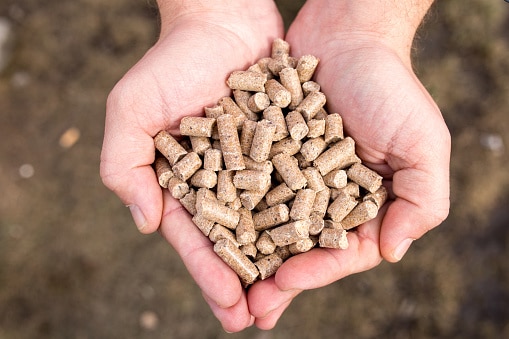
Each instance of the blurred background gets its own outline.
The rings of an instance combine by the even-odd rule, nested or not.
[[[158,38],[157,9],[150,0],[86,0],[66,1],[4,0],[0,1],[0,275],[0,338],[318,338],[322,337],[371,338],[484,338],[509,337],[509,149],[509,4],[501,0],[437,1],[420,31],[414,47],[414,63],[418,75],[438,103],[449,126],[453,141],[451,172],[452,203],[450,216],[441,226],[417,241],[399,264],[383,263],[373,270],[344,279],[329,286],[301,294],[288,309],[274,330],[267,332],[251,329],[232,335],[226,334],[213,316],[177,255],[158,235],[139,235],[128,211],[114,195],[103,186],[99,177],[99,158],[102,141],[106,95],[118,80]],[[303,1],[277,1],[288,24]]]

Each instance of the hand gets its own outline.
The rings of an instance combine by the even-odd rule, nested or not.
[[[416,25],[409,25],[414,32],[389,35],[354,25],[347,16],[341,20],[326,17],[333,12],[316,5],[322,1],[309,0],[299,14],[289,31],[286,39],[292,47],[292,55],[313,54],[321,59],[316,75],[316,80],[328,98],[328,111],[342,114],[346,134],[355,138],[357,153],[366,165],[384,176],[384,183],[390,190],[392,199],[381,210],[377,218],[362,225],[348,235],[350,247],[346,250],[314,249],[307,253],[293,257],[284,263],[273,278],[256,284],[249,290],[248,299],[251,312],[256,318],[255,323],[258,327],[268,329],[274,326],[285,309],[294,297],[304,290],[322,287],[349,275],[375,267],[384,259],[393,263],[401,259],[413,240],[418,239],[429,230],[441,223],[447,217],[449,206],[449,179],[450,135],[439,110],[412,70],[410,62],[410,47]]]
[[[253,323],[247,305],[246,297],[237,277],[213,252],[211,242],[200,233],[180,204],[167,193],[162,194],[151,165],[154,160],[154,150],[153,138],[159,130],[167,130],[176,136],[182,116],[203,114],[203,107],[215,104],[219,98],[231,94],[225,83],[227,77],[233,70],[244,69],[262,57],[269,55],[272,41],[277,37],[283,37],[283,23],[273,1],[245,1],[216,2],[186,1],[185,5],[174,5],[181,2],[160,1],[160,9],[162,22],[161,35],[158,41],[115,87],[108,98],[104,142],[101,157],[101,176],[105,185],[116,193],[125,205],[130,207],[135,222],[141,232],[150,233],[160,228],[161,233],[181,256],[187,268],[202,290],[205,298],[227,331],[238,331]]]

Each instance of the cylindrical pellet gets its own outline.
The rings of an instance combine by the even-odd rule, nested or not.
[[[241,170],[245,168],[245,164],[244,164],[237,130],[233,116],[229,114],[224,114],[217,118],[217,123],[219,136],[221,145],[221,149],[223,153],[223,159],[227,170]]]
[[[326,125],[325,126],[325,142],[329,144],[340,140],[344,138],[343,125],[342,118],[338,113],[334,113],[327,116],[325,120]]]
[[[341,222],[357,205],[357,201],[352,197],[341,192],[336,199],[328,206],[327,212],[332,220],[337,222]]]
[[[235,235],[233,234],[231,230],[219,224],[215,223],[210,232],[208,236],[210,240],[214,243],[222,239],[228,239],[237,247],[241,246],[236,241]]]
[[[274,254],[278,255],[283,261],[284,261],[290,257],[291,255],[290,251],[289,250],[289,246],[287,245],[283,246],[277,246],[274,252]]]
[[[273,139],[276,129],[276,125],[269,120],[263,119],[257,123],[254,136],[252,140],[252,143],[249,154],[252,159],[258,162],[261,162],[267,160],[269,156],[272,144]]]
[[[306,122],[302,116],[298,111],[291,111],[286,115],[285,119],[287,126],[289,132],[292,139],[297,140],[302,140],[307,134],[309,130]]]
[[[265,90],[271,101],[275,105],[282,108],[286,107],[290,104],[291,100],[291,95],[289,91],[275,79],[270,79],[265,84]]]
[[[215,105],[211,107],[205,107],[204,109],[205,115],[207,118],[211,118],[216,119],[216,118],[224,113],[223,107],[220,105]]]
[[[270,105],[270,101],[269,97],[266,93],[258,92],[250,96],[247,103],[249,110],[253,112],[260,112],[266,109]]]
[[[274,76],[270,70],[268,66],[272,59],[271,57],[263,57],[265,58],[261,58],[257,61],[256,65],[258,65],[261,71],[261,73],[265,74],[268,77],[265,79],[269,80],[273,78]]]
[[[271,105],[263,111],[263,118],[270,121],[276,125],[276,130],[272,141],[277,141],[281,140],[285,138],[289,135],[286,124],[285,118],[282,111],[281,107]]]
[[[233,201],[229,202],[227,202],[225,206],[229,207],[229,208],[234,210],[237,211],[242,207],[242,203],[240,199],[241,198],[237,196]]]
[[[327,209],[328,208],[331,194],[331,190],[327,187],[322,190],[317,192],[316,195],[314,202],[313,201],[312,213],[316,213],[320,215],[322,218],[325,217]]]
[[[276,59],[280,58],[285,55],[289,55],[290,51],[290,44],[286,41],[280,38],[277,38],[273,40],[271,47],[271,58]]]
[[[245,91],[260,92],[265,92],[265,88],[264,86],[267,80],[267,75],[263,73],[254,72],[248,71],[234,71],[229,75],[227,82],[228,87],[232,89],[237,89]]]
[[[325,95],[321,92],[313,92],[306,96],[295,110],[300,112],[305,120],[308,121],[313,118],[326,103],[326,99]]]
[[[305,55],[301,57],[300,57],[297,64],[296,69],[298,73],[301,84],[308,81],[312,78],[316,68],[319,62],[318,58],[312,55]]]
[[[240,218],[240,213],[220,204],[216,201],[206,198],[202,199],[200,204],[197,204],[197,208],[198,214],[200,214],[205,218],[220,224],[226,227],[234,230],[238,223]]]
[[[166,131],[160,131],[154,138],[154,144],[156,148],[161,154],[167,158],[171,166],[175,165],[178,161],[182,159],[188,152]]]
[[[247,284],[251,284],[255,282],[259,274],[257,267],[230,241],[226,239],[220,239],[214,246],[214,252],[231,268],[232,268],[239,277],[243,283]]]
[[[193,216],[197,214],[196,205],[196,192],[194,189],[190,189],[189,191],[184,197],[179,200],[183,207]]]
[[[322,136],[325,134],[325,120],[323,119],[310,119],[307,123],[309,130],[307,136],[309,138],[314,138]]]
[[[318,170],[314,167],[308,167],[304,169],[303,168],[302,173],[305,177],[307,181],[307,188],[314,190],[316,192],[318,192],[326,188],[323,178]]]
[[[310,250],[314,247],[316,243],[310,238],[303,238],[305,239],[300,239],[293,243],[289,245],[289,250],[292,255],[296,255],[302,253],[308,252]]]
[[[276,246],[272,239],[267,232],[262,232],[256,242],[256,247],[260,253],[266,255],[271,254],[275,251]]]
[[[234,201],[237,197],[237,190],[233,182],[234,171],[222,170],[218,172],[218,177],[216,193],[218,200],[224,202],[230,202]]]
[[[270,235],[272,239],[277,246],[283,246],[288,245],[302,239],[309,237],[309,230],[310,220],[299,220],[293,222],[282,225],[267,231]]]
[[[269,156],[269,158],[273,158],[276,154],[283,153],[285,153],[289,155],[293,155],[297,154],[300,150],[302,143],[300,140],[296,140],[290,137],[288,137],[272,144],[271,150]]]
[[[245,190],[240,194],[240,198],[243,206],[249,210],[253,210],[259,203],[264,197],[270,188],[270,184],[262,190]]]
[[[312,209],[314,201],[316,196],[316,191],[309,189],[301,189],[297,191],[290,213],[290,218],[293,220],[302,220],[309,219]]]
[[[295,197],[296,193],[289,188],[285,183],[281,183],[281,184],[275,187],[266,194],[265,199],[268,206],[275,206],[279,204],[283,204],[291,200]]]
[[[203,168],[209,170],[216,171],[216,172],[221,170],[223,165],[223,161],[222,152],[219,150],[210,148],[205,151],[204,154],[203,164]]]
[[[372,193],[376,192],[380,187],[382,183],[382,177],[378,173],[359,163],[355,163],[347,170],[347,174],[348,178],[367,190]]]
[[[253,215],[253,219],[254,227],[256,231],[261,231],[269,229],[286,222],[290,220],[289,213],[289,209],[287,205],[283,204],[279,204],[274,206],[273,206],[266,209]]]
[[[203,234],[208,237],[211,231],[215,224],[215,222],[207,219],[201,215],[197,214],[193,216],[192,220],[194,223]]]
[[[255,242],[257,237],[252,216],[252,212],[243,207],[238,210],[240,217],[239,222],[235,230],[236,234],[236,240],[239,244],[244,245]]]
[[[257,125],[258,125],[257,122],[250,120],[245,120],[243,124],[242,129],[240,136],[240,142],[241,150],[243,155],[249,155],[250,153],[251,148],[256,129]]]
[[[293,157],[285,153],[281,153],[274,156],[272,160],[273,164],[277,171],[281,176],[289,188],[295,191],[300,189],[304,187],[307,183],[306,179],[299,169],[297,160]]]
[[[258,250],[254,242],[252,242],[244,245],[242,245],[239,247],[242,253],[248,257],[249,257],[253,259],[257,256],[258,252]]]
[[[333,170],[323,177],[324,182],[328,187],[333,188],[341,188],[346,186],[348,178],[347,177],[346,171],[344,170],[334,169],[336,170]]]
[[[380,209],[384,204],[388,198],[388,193],[387,189],[383,186],[379,186],[381,187],[376,191],[374,193],[370,193],[363,197],[363,201],[367,201],[369,200],[374,202],[377,206]]]
[[[181,119],[180,126],[180,131],[181,135],[201,137],[211,137],[214,124],[215,124],[215,119],[204,117],[196,117],[186,116]]]
[[[253,95],[249,92],[240,90],[233,90],[233,95],[236,103],[241,110],[242,110],[249,120],[256,121],[258,120],[258,114],[254,112],[249,109],[248,104],[249,98]]]
[[[195,187],[202,188],[200,187],[206,188],[210,188],[208,189],[215,187],[217,184],[217,176],[216,172],[210,170],[202,169],[197,170],[190,179],[190,184]]]
[[[236,172],[233,178],[233,182],[236,188],[240,189],[249,190],[262,190],[270,184],[271,178],[270,173],[260,171],[252,170],[241,170]]]
[[[355,198],[359,198],[360,196],[360,189],[359,185],[351,181],[349,181],[345,187],[331,189],[331,199],[335,200],[336,197],[342,192]]]
[[[244,113],[231,97],[223,97],[217,102],[223,107],[224,113],[224,114],[228,114],[232,116],[236,127],[239,131],[244,121],[247,120],[247,116]]]
[[[194,152],[187,153],[183,158],[172,167],[175,176],[179,179],[183,181],[187,181],[201,166],[202,162],[198,154]]]
[[[323,217],[317,212],[312,212],[309,219],[310,221],[309,234],[312,235],[318,235],[324,228],[325,223]]]
[[[280,80],[281,84],[290,92],[291,96],[291,102],[289,106],[290,109],[293,109],[297,107],[303,99],[303,93],[302,89],[297,70],[293,68],[284,68],[279,72]]]
[[[254,263],[258,269],[260,273],[260,279],[263,280],[275,274],[276,272],[283,263],[283,259],[274,253],[268,255],[263,258],[258,260]]]
[[[160,156],[156,158],[154,166],[156,171],[156,173],[158,180],[160,186],[167,189],[170,178],[174,176],[171,167],[167,158]]]
[[[322,231],[319,237],[319,246],[325,248],[332,248],[347,249],[349,245],[347,237],[347,232],[343,229],[338,229],[326,228],[322,230]]]
[[[348,230],[352,228],[362,224],[376,217],[377,213],[378,213],[378,209],[375,202],[371,201],[365,201],[358,204],[341,222],[344,229]]]
[[[306,141],[302,145],[300,152],[307,161],[314,161],[321,154],[325,151],[327,147],[326,143],[322,137],[318,137],[314,138],[311,138]]]
[[[189,192],[189,188],[188,184],[184,181],[175,176],[171,178],[170,178],[168,182],[168,189],[173,198],[177,199],[181,199],[182,198]]]
[[[338,142],[331,147],[325,151],[313,162],[314,166],[318,168],[323,177],[328,173],[334,169],[342,169],[346,167],[359,160],[355,154],[355,144],[352,138],[348,137]]]
[[[302,88],[304,96],[307,96],[309,93],[314,92],[322,90],[321,89],[320,85],[314,81],[307,81],[303,83],[302,84]]]
[[[271,161],[268,160],[260,162],[255,161],[249,157],[248,156],[244,156],[244,162],[247,170],[255,170],[264,172],[268,173],[272,173],[273,169],[273,165]]]
[[[212,146],[211,145],[210,138],[206,137],[196,136],[190,136],[189,138],[192,146],[192,150],[196,153],[201,156],[203,156],[206,150],[211,148]]]

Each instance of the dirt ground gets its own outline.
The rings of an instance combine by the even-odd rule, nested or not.
[[[12,33],[0,56],[0,209],[0,338],[313,338],[484,338],[509,337],[509,165],[509,4],[501,0],[441,1],[436,3],[420,32],[415,48],[415,69],[439,105],[452,132],[453,146],[451,173],[452,203],[450,217],[440,226],[415,243],[402,262],[395,264],[383,263],[373,270],[347,278],[324,288],[304,293],[295,300],[274,330],[266,332],[252,329],[233,335],[226,334],[213,316],[174,250],[156,234],[145,236],[139,234],[126,208],[101,183],[98,170],[103,131],[105,99],[112,86],[143,54],[157,38],[157,11],[150,1],[120,0],[86,0],[68,1],[2,0],[0,4],[0,28]],[[289,16],[298,9],[296,2],[278,1]]]

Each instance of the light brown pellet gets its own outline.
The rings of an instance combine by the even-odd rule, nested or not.
[[[287,67],[281,70],[279,74],[281,83],[291,94],[291,101],[289,107],[290,109],[294,109],[300,104],[304,97],[302,89],[297,70],[296,69]]]
[[[255,170],[264,172],[268,173],[272,173],[273,169],[273,165],[271,161],[268,160],[260,162],[255,161],[249,157],[248,156],[244,156],[245,169],[250,170]]]
[[[210,240],[214,243],[222,239],[227,239],[233,243],[237,248],[241,245],[236,242],[236,240],[235,236],[231,230],[219,224],[215,223],[211,230],[210,231],[208,236]]]
[[[270,79],[265,84],[265,90],[269,97],[272,103],[277,106],[282,108],[286,107],[290,104],[291,100],[291,95],[289,91],[275,79]]]
[[[347,174],[348,178],[367,190],[372,193],[376,192],[380,187],[382,183],[382,177],[378,173],[359,163],[355,163],[347,170]]]
[[[325,95],[321,92],[312,92],[307,96],[306,96],[295,110],[299,111],[302,115],[306,121],[308,121],[316,116],[319,111],[326,103],[326,99]]]
[[[266,255],[271,254],[273,253],[276,247],[275,243],[267,232],[262,232],[258,238],[255,244],[257,249],[259,253]]]
[[[298,162],[299,168],[304,169],[308,168],[309,167],[313,167],[313,165],[312,161],[310,161],[306,160],[302,154],[302,153],[299,152],[294,155]]]
[[[273,275],[274,275],[279,268],[283,264],[283,259],[279,256],[274,253],[266,256],[256,261],[255,264],[258,269],[260,273],[260,280],[264,280]]]
[[[195,187],[202,188],[210,188],[208,189],[215,187],[217,184],[217,176],[216,172],[210,170],[204,169],[198,169],[200,170],[196,171],[190,179],[190,184]]]
[[[376,191],[374,193],[370,193],[363,197],[363,201],[368,201],[368,200],[372,201],[376,204],[378,208],[381,208],[388,198],[388,193],[387,189],[383,186],[379,186],[381,187]]]
[[[179,161],[172,167],[174,174],[177,178],[183,181],[187,181],[202,165],[202,162],[198,154],[194,152],[188,153]]]
[[[248,103],[249,99],[252,95],[250,92],[239,90],[233,90],[233,94],[235,101],[238,106],[243,112],[249,120],[257,121],[258,119],[258,114],[254,112],[248,107]]]
[[[330,217],[333,221],[341,222],[357,205],[357,201],[352,197],[341,192],[336,199],[328,206],[327,212]]]
[[[316,196],[316,192],[311,189],[301,189],[297,191],[296,196],[293,202],[290,213],[290,218],[293,220],[302,220],[309,219],[310,214],[312,210],[313,204]]]
[[[242,253],[248,257],[252,258],[253,259],[257,256],[258,252],[258,250],[254,242],[250,243],[248,243],[239,247]]]
[[[302,144],[300,152],[303,156],[306,161],[313,161],[327,148],[327,144],[326,143],[322,137],[317,137],[315,138],[311,138]]]
[[[243,206],[247,208],[249,210],[253,210],[264,197],[270,188],[270,185],[266,185],[268,186],[262,190],[245,190],[240,194],[240,198]]]
[[[223,160],[222,153],[220,150],[209,148],[211,149],[207,149],[204,153],[203,164],[203,168],[208,170],[215,171],[217,171],[216,172],[221,170],[223,165]]]
[[[300,140],[296,140],[290,137],[288,137],[272,144],[271,150],[269,156],[269,158],[273,158],[276,154],[283,153],[285,153],[289,155],[293,155],[297,154],[300,150],[302,143]]]
[[[245,114],[235,102],[231,97],[223,97],[217,102],[223,107],[224,113],[224,114],[228,114],[232,116],[235,123],[236,128],[239,129],[241,128],[244,121],[248,120],[246,115]]]
[[[304,96],[307,96],[309,93],[314,92],[320,91],[321,89],[320,85],[314,81],[307,81],[302,84],[302,88]]]
[[[323,179],[326,185],[331,188],[341,188],[346,186],[348,178],[347,177],[346,171],[344,170],[334,169],[336,170],[333,170],[323,177]]]
[[[242,253],[240,249],[235,246],[232,242],[227,239],[220,239],[214,246],[214,251],[229,267],[233,269],[240,278],[243,283],[248,285],[255,282],[259,274],[257,267]]]
[[[223,154],[223,159],[227,170],[241,170],[245,168],[245,166],[242,155],[242,152],[235,122],[233,116],[229,114],[224,114],[216,119],[218,128],[219,137]]]
[[[331,189],[331,199],[335,200],[336,197],[342,192],[355,198],[359,198],[360,196],[360,190],[359,185],[351,181],[346,183],[348,184],[344,187]]]
[[[284,153],[276,154],[272,159],[273,164],[277,171],[281,176],[289,188],[295,191],[301,189],[308,183],[305,177],[299,169],[297,160],[293,157],[289,155]]]
[[[235,230],[236,234],[236,240],[239,244],[244,245],[255,242],[257,237],[252,216],[252,212],[243,207],[238,210],[240,216],[238,225]]]
[[[268,65],[273,59],[270,57],[263,57],[258,60],[256,64],[260,68],[261,72],[262,73],[266,75],[267,79],[268,80],[272,79],[274,76],[270,70]]]
[[[273,139],[276,129],[276,125],[269,120],[264,119],[258,122],[257,121],[257,126],[253,137],[249,155],[254,160],[258,162],[262,162],[267,160],[269,156],[272,144]]]
[[[212,146],[211,145],[210,138],[206,137],[204,137],[190,136],[189,138],[191,143],[192,149],[194,152],[201,156],[203,156],[206,150],[211,148]]]
[[[325,134],[325,120],[323,119],[310,119],[307,123],[309,131],[308,132],[307,137],[310,138],[314,138],[322,136]]]
[[[314,167],[308,167],[304,169],[303,168],[302,173],[305,177],[307,181],[307,188],[314,190],[316,192],[320,191],[326,188],[323,178],[318,170]]]
[[[289,56],[287,55],[283,55],[279,58],[271,58],[268,63],[268,67],[272,74],[276,77],[278,77],[280,72],[286,67],[290,67],[290,63],[292,62]]]
[[[197,214],[196,205],[196,192],[194,189],[190,189],[188,193],[182,198],[179,200],[180,202],[187,211],[193,216]]]
[[[302,239],[309,237],[309,232],[310,220],[299,220],[293,222],[282,225],[267,231],[270,235],[272,239],[277,246],[283,246],[288,245]]]
[[[289,246],[287,245],[283,246],[277,246],[274,252],[274,254],[278,255],[283,261],[284,261],[290,257],[291,255],[290,251],[289,250]]]
[[[168,132],[164,131],[160,131],[154,138],[154,144],[156,148],[161,154],[167,158],[171,166],[175,165],[181,159],[188,153]]]
[[[321,174],[324,176],[328,173],[334,169],[342,169],[349,166],[355,162],[360,161],[355,154],[355,144],[352,138],[348,137],[333,145],[333,146],[322,153],[318,158],[314,160],[314,166],[318,168]]]
[[[322,190],[317,192],[316,195],[314,202],[313,201],[312,213],[316,213],[322,217],[323,218],[325,217],[327,209],[328,208],[331,195],[331,190],[327,187],[326,187]]]
[[[233,182],[234,171],[222,170],[218,172],[217,186],[216,193],[218,201],[227,202],[233,202],[237,197],[237,190]]]
[[[271,58],[275,59],[279,59],[284,56],[289,55],[290,51],[290,44],[286,41],[282,39],[278,38],[277,38],[273,40],[271,47]]]
[[[325,120],[328,115],[327,111],[326,111],[323,106],[316,114],[313,119],[321,120]]]
[[[211,190],[207,188],[199,188],[196,193],[196,206],[200,205],[201,204],[203,199],[209,199],[214,201],[218,201],[216,194]]]
[[[189,136],[204,137],[211,137],[214,124],[215,124],[216,120],[211,118],[203,117],[196,117],[186,116],[181,119],[180,126],[180,131],[181,135]]]
[[[193,216],[192,220],[193,222],[204,235],[208,237],[210,233],[210,232],[214,226],[215,222],[207,219],[202,216],[203,215],[197,214]]]
[[[325,223],[323,217],[317,212],[312,212],[309,219],[310,220],[309,233],[311,235],[319,235],[320,233],[323,229],[325,225]]]
[[[174,176],[174,177],[170,178],[168,182],[168,189],[173,198],[178,199],[180,199],[184,197],[189,191],[189,185],[184,181]]]
[[[300,82],[303,83],[309,81],[310,81],[314,74],[316,68],[319,62],[318,58],[312,55],[303,55],[298,61],[298,65],[297,63],[296,69],[299,75]]]
[[[238,212],[218,203],[219,202],[206,198],[201,200],[201,203],[197,204],[197,212],[207,219],[211,220],[224,226],[231,229],[235,229],[238,223],[240,218],[240,214]]]
[[[301,140],[306,136],[309,131],[309,129],[306,122],[302,116],[298,111],[291,111],[286,115],[285,119],[287,126],[289,132],[292,139],[297,140]]]
[[[250,153],[251,148],[256,129],[257,125],[257,122],[250,120],[244,120],[242,130],[240,136],[240,142],[241,150],[243,155],[249,155]]]
[[[265,92],[264,86],[267,80],[267,75],[263,73],[247,71],[234,71],[229,75],[227,82],[228,87],[232,89],[237,89],[245,91],[260,92]]]
[[[229,207],[229,208],[234,210],[237,211],[242,207],[242,203],[240,199],[241,198],[237,196],[233,201],[229,202],[227,202],[225,206]]]
[[[327,228],[323,229],[319,237],[319,246],[325,248],[332,248],[347,249],[349,245],[347,237],[347,232],[343,229],[337,229]]]
[[[325,219],[324,222],[324,228],[327,229],[336,229],[343,230],[343,227],[341,223],[339,222],[328,219]]]
[[[310,238],[303,238],[305,239],[300,239],[293,243],[289,245],[289,250],[292,255],[296,255],[302,253],[308,252],[310,250],[315,246],[316,242],[314,241]]]
[[[336,113],[327,116],[325,120],[325,142],[329,144],[330,143],[336,142],[344,138],[343,125],[342,119],[340,115]]]
[[[266,93],[258,92],[252,95],[251,95],[249,99],[248,100],[247,105],[250,111],[255,112],[260,112],[264,110],[269,107],[270,103],[270,101],[269,97]]]
[[[205,116],[208,118],[216,119],[218,117],[223,114],[224,114],[223,106],[215,104],[217,105],[215,105],[211,107],[206,107],[204,108]]]
[[[170,165],[169,162],[166,157],[161,156],[156,158],[155,162],[155,166],[156,173],[158,180],[160,186],[167,189],[170,178],[174,176]]]
[[[263,111],[263,118],[270,121],[276,125],[276,130],[272,141],[277,141],[281,140],[285,138],[289,135],[286,124],[285,118],[282,111],[281,107],[271,105]]]
[[[253,170],[241,170],[236,172],[233,178],[233,182],[236,188],[240,189],[249,190],[262,190],[270,184],[271,177],[269,173]]]
[[[348,230],[364,223],[376,217],[378,210],[376,203],[372,201],[368,200],[360,203],[341,221],[341,223],[344,229]]]
[[[253,219],[254,227],[256,231],[263,231],[284,223],[290,220],[290,216],[289,209],[287,205],[283,204],[279,204],[268,208],[253,215]]]
[[[289,188],[285,183],[281,183],[281,184],[275,187],[266,194],[265,199],[268,206],[274,206],[279,204],[283,204],[291,200],[295,197],[296,193]]]

